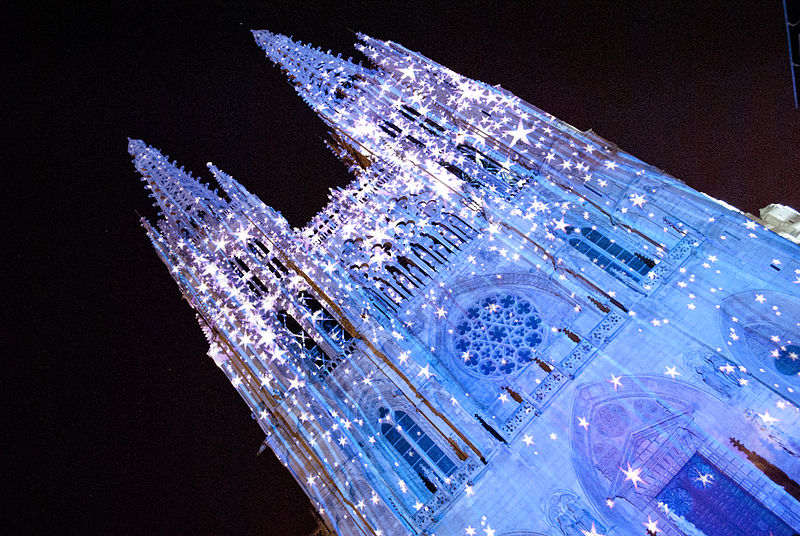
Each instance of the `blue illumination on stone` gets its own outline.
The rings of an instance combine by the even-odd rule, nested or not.
[[[331,130],[328,146],[354,173],[352,184],[331,191],[330,202],[302,229],[292,229],[281,215],[211,163],[209,169],[223,196],[138,139],[129,141],[129,151],[162,217],[156,225],[141,221],[155,249],[190,304],[209,343],[209,354],[235,387],[266,436],[265,443],[296,477],[332,532],[344,535],[401,535],[532,536],[793,534],[800,530],[800,248],[747,215],[642,162],[590,131],[582,132],[500,88],[466,78],[398,44],[361,35],[358,48],[372,64],[368,68],[268,31],[257,31],[254,38]]]
[[[542,342],[541,321],[530,301],[523,297],[508,293],[486,297],[466,310],[462,320],[456,324],[456,336],[454,346],[460,353],[465,367],[486,376],[494,376],[512,373],[518,368],[532,361],[534,349]]]
[[[692,524],[705,535],[730,535],[741,534],[765,536],[790,536],[796,533],[746,491],[700,456],[696,454],[686,463],[658,496],[658,500],[664,503],[676,514]]]

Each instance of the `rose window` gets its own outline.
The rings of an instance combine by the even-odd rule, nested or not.
[[[680,516],[684,516],[692,510],[693,502],[691,494],[685,489],[681,487],[677,487],[666,490],[659,495],[659,500],[668,506],[669,510]]]
[[[477,303],[467,308],[461,319],[457,322],[455,343],[456,355],[469,371],[486,376],[496,376],[510,374],[532,361],[534,348],[542,342],[543,338],[541,319],[530,301],[523,297],[507,293],[498,293],[482,299]]]

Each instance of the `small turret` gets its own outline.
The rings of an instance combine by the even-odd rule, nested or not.
[[[335,56],[316,48],[294,41],[288,37],[263,30],[253,30],[253,35],[257,43],[266,53],[269,58],[285,72],[301,97],[316,111],[324,116],[333,113],[338,105],[345,103],[356,95],[355,87],[358,81],[369,74],[369,70],[348,60],[342,60],[341,55]]]
[[[155,149],[147,145],[143,141],[129,138],[128,151],[134,157],[133,162],[154,199],[154,206],[159,209],[165,225],[184,237],[194,235],[197,229],[212,220],[214,216],[226,208],[227,203],[221,198],[189,173]]]

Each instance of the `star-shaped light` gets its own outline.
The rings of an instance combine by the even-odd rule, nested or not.
[[[647,202],[644,195],[642,194],[634,194],[630,197],[631,203],[632,201],[633,206],[636,206],[641,207]]]
[[[658,520],[652,520],[650,516],[648,516],[648,521],[642,524],[647,528],[648,533],[655,535],[656,533],[660,531],[660,530],[657,525],[658,524]]]
[[[633,469],[629,462],[627,465],[627,471],[620,466],[620,470],[625,474],[625,481],[629,480],[633,483],[634,487],[638,490],[638,483],[643,482],[643,480],[640,475],[641,473],[641,468]]]
[[[432,374],[430,370],[429,369],[430,365],[426,363],[425,367],[421,368],[419,373],[417,374],[420,375],[424,375],[426,379],[429,379]]]
[[[766,411],[762,414],[758,414],[758,415],[765,423],[769,425],[779,421],[779,419],[775,418],[770,415],[768,411]]]
[[[578,420],[578,426],[582,426],[586,431],[590,425],[590,424],[586,419],[585,417],[579,417]]]
[[[294,377],[296,378],[290,379],[289,385],[289,389],[298,389],[304,386],[305,382],[301,380],[299,376]]]
[[[581,529],[582,534],[585,536],[604,536],[604,535],[597,532],[596,527],[594,522],[592,522],[590,531],[587,531],[583,529]]]
[[[516,129],[512,131],[511,130],[504,132],[511,136],[512,140],[509,147],[513,147],[516,143],[516,142],[521,141],[526,144],[530,145],[527,135],[533,132],[533,128],[529,129],[525,129],[521,119]]]
[[[239,231],[238,231],[233,234],[236,236],[237,240],[243,243],[246,243],[250,237],[249,231],[250,230],[245,227],[241,227]]]
[[[215,245],[215,250],[220,251],[218,250],[223,250],[228,243],[224,238],[224,236],[217,241],[213,241],[214,247]]]
[[[566,232],[568,226],[563,217],[558,221],[553,220],[554,222],[554,228],[561,231]]]
[[[663,375],[668,375],[673,379],[675,379],[675,375],[676,376],[681,374],[675,369],[678,367],[674,366],[670,367],[666,366],[666,370]]]
[[[614,376],[613,373],[611,377],[612,379],[608,382],[613,384],[615,392],[619,387],[622,387],[621,381],[621,376]]]
[[[398,72],[402,73],[403,75],[400,80],[407,78],[409,78],[413,81],[417,80],[416,79],[415,74],[416,71],[410,66],[402,69],[398,69]]]
[[[704,488],[709,485],[713,484],[714,475],[710,473],[701,473],[697,471],[698,475],[699,476],[693,479],[698,482],[701,482]]]

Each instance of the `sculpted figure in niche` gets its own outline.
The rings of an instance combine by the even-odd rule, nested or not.
[[[596,532],[605,533],[605,528],[589,511],[583,504],[580,498],[574,493],[570,491],[557,491],[547,499],[547,513],[548,519],[552,526],[559,529],[562,536],[581,536],[591,532],[593,524]]]
[[[721,356],[709,350],[696,347],[687,350],[684,354],[684,363],[687,368],[698,375],[704,383],[721,395],[724,399],[728,400],[737,394],[740,387],[736,377],[732,374],[727,374],[721,370],[721,367],[730,366],[729,362]]]
[[[753,422],[758,428],[759,432],[766,441],[775,447],[796,458],[800,458],[800,443],[794,438],[785,434],[781,428],[772,424],[766,424],[756,410],[747,408],[744,413],[746,419]]]

